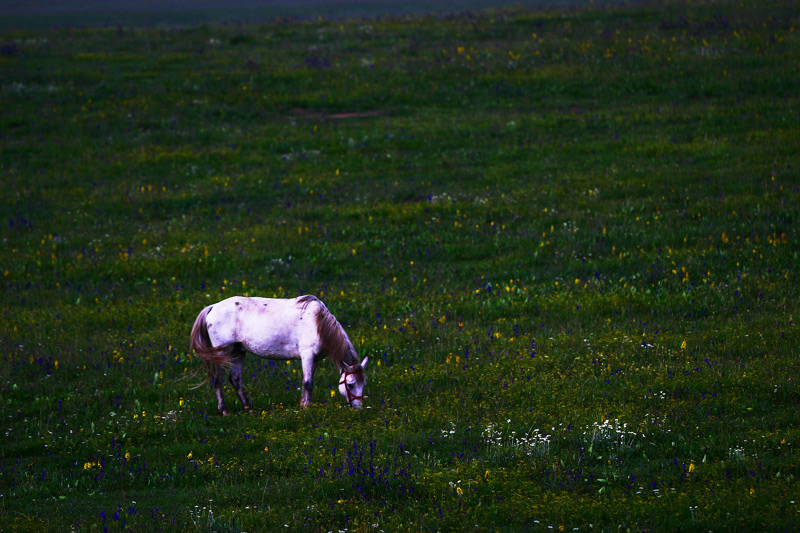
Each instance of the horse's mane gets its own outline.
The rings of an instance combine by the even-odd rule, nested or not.
[[[315,301],[319,304],[316,316],[317,331],[321,341],[321,348],[334,362],[341,372],[345,371],[346,367],[350,367],[351,371],[361,371],[361,365],[354,348],[348,336],[336,318],[319,299],[312,295],[306,295],[297,299],[303,309]],[[363,375],[358,374],[357,379]]]

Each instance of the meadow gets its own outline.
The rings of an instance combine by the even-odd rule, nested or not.
[[[0,174],[2,313],[0,331],[0,529],[15,531],[461,531],[465,530],[534,531],[788,531],[800,529],[798,364],[800,175],[800,18],[793,1],[690,1],[557,10],[516,8],[434,16],[401,16],[186,27],[8,30],[0,34]],[[334,392],[339,375],[328,359],[318,367],[311,408],[299,409],[301,366],[247,357],[245,385],[256,409],[248,414],[226,389],[231,416],[221,417],[187,337],[201,308],[232,295],[292,297],[302,294],[318,295],[346,328],[361,357],[370,356],[364,410],[354,411]]]

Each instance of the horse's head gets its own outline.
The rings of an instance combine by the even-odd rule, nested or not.
[[[366,377],[364,371],[368,361],[368,356],[360,364],[356,363],[351,366],[345,365],[345,369],[341,375],[339,385],[339,392],[348,400],[348,404],[357,409],[361,409],[363,405],[363,392],[366,382]]]

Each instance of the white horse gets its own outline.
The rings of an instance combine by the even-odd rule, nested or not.
[[[245,409],[250,409],[250,402],[242,386],[242,371],[246,351],[261,357],[276,360],[301,359],[303,375],[301,406],[308,407],[313,386],[313,377],[318,361],[327,354],[340,369],[339,391],[353,407],[361,409],[363,401],[363,391],[366,381],[364,371],[369,358],[360,362],[352,344],[343,328],[322,302],[313,296],[307,295],[293,299],[281,299],[233,297],[204,308],[197,317],[191,333],[190,346],[204,361],[209,381],[216,392],[219,414],[228,415],[222,393],[223,366],[229,366],[229,381],[238,395]]]

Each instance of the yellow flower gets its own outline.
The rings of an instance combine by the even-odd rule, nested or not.
[[[463,495],[463,489],[462,491],[461,487],[457,487],[456,490],[459,496]]]
[[[193,455],[192,451],[190,451],[187,456],[187,459],[192,459]]]
[[[335,391],[333,390],[330,391],[331,397],[334,397],[335,395]]]
[[[688,470],[689,473],[693,472],[695,469],[695,465],[694,461],[690,461],[690,464]]]

